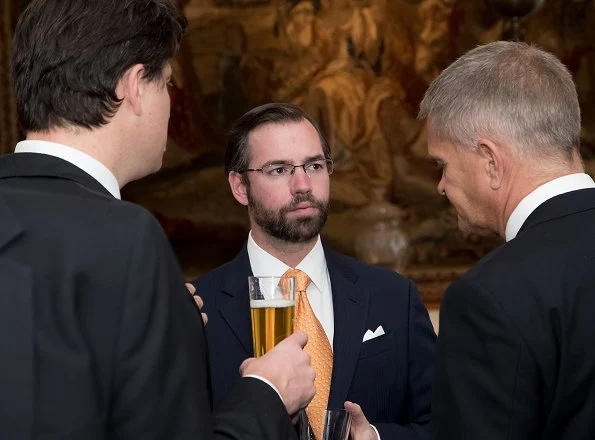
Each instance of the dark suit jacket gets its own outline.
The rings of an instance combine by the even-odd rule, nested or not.
[[[448,287],[441,310],[432,418],[433,437],[437,439],[528,440],[591,439],[595,438],[595,260],[595,189],[588,189],[557,196],[539,206],[524,223],[517,237],[489,254],[459,280]]]
[[[426,310],[420,300],[414,284],[397,274],[384,269],[363,264],[352,258],[336,253],[325,247],[325,254],[331,281],[334,311],[334,364],[328,407],[341,408],[346,399],[360,404],[369,420],[377,427],[383,440],[428,438],[429,434],[430,407],[435,335]],[[249,306],[247,277],[252,275],[246,245],[235,259],[195,281],[198,293],[203,297],[208,316],[207,339],[211,349],[210,359],[214,400],[220,400],[238,377],[238,368],[243,360],[253,355]],[[383,325],[386,335],[361,343],[367,329],[375,330],[379,325]]]
[[[269,386],[255,379],[241,379],[221,406],[221,411],[212,416],[206,359],[206,341],[198,310],[183,286],[183,278],[167,240],[155,219],[145,210],[133,204],[116,200],[97,182],[84,172],[65,161],[47,155],[19,153],[0,158],[0,401],[0,439],[90,440],[101,439],[200,439],[221,438],[276,439],[296,436],[281,401]]]

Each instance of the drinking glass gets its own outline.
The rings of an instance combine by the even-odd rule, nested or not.
[[[255,276],[250,276],[248,280],[250,300],[252,333],[254,353],[255,357],[261,356],[271,349],[278,343],[293,333],[295,300],[295,277]]]
[[[325,410],[324,424],[322,436],[322,439],[317,439],[313,430],[309,423],[307,414],[305,410],[301,411],[298,421],[300,436],[300,440],[347,440],[350,432],[351,422],[351,413],[344,409],[334,408],[330,408]]]

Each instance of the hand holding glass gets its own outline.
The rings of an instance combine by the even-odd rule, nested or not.
[[[248,278],[250,302],[253,344],[255,357],[261,356],[291,334],[293,333],[293,326],[295,299],[295,277],[252,276]]]
[[[306,411],[302,410],[298,421],[300,436],[300,440],[347,440],[350,432],[351,422],[351,413],[344,409],[326,409],[325,414],[323,431],[322,435],[322,439],[317,439],[312,428],[309,423]]]

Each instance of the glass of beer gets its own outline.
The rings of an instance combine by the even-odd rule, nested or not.
[[[294,277],[252,276],[248,278],[254,355],[256,357],[263,355],[281,341],[293,333],[293,325],[295,300],[295,289],[296,281]]]

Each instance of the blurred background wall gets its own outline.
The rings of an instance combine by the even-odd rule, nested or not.
[[[323,235],[333,247],[354,256],[404,272],[419,284],[425,303],[435,309],[447,284],[501,241],[495,237],[462,236],[456,229],[456,217],[447,201],[435,191],[439,176],[426,160],[424,125],[416,121],[417,106],[430,81],[457,56],[479,44],[499,39],[519,39],[536,44],[560,57],[575,75],[583,113],[583,151],[589,172],[595,171],[595,87],[595,0],[183,0],[181,4],[191,26],[179,56],[175,59],[169,144],[161,172],[125,187],[123,196],[148,208],[158,217],[168,234],[188,277],[193,277],[232,258],[242,245],[248,230],[246,211],[231,196],[223,170],[224,134],[231,123],[249,108],[270,101],[290,101],[302,106],[320,121],[332,147],[336,170],[331,179],[331,214]],[[7,55],[15,19],[27,0],[0,0],[0,153],[7,154],[21,137],[9,88]]]

